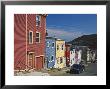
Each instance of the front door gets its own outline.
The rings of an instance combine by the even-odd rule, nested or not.
[[[29,60],[28,58],[29,61],[28,66],[32,68],[34,68],[34,53],[29,53]]]
[[[41,57],[36,57],[36,69],[38,70],[43,68],[43,63],[44,65],[43,61],[43,57],[39,56]]]

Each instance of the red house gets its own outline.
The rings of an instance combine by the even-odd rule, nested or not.
[[[68,66],[69,68],[70,64],[70,50],[71,44],[65,44],[65,50],[66,48],[65,52],[66,62],[66,66]]]
[[[14,70],[21,70],[34,69],[39,70],[37,69],[42,69],[44,66],[44,61],[45,49],[45,45],[46,29],[46,16],[48,15],[44,14],[14,14]]]

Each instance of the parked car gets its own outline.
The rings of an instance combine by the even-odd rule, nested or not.
[[[85,60],[81,60],[80,64],[85,65],[86,65],[86,61]]]
[[[73,74],[78,74],[83,72],[84,70],[85,72],[85,66],[82,64],[73,64],[70,69],[70,73]]]
[[[97,63],[97,62],[96,58],[93,62],[92,60],[92,63]]]

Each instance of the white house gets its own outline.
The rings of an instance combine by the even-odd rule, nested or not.
[[[70,50],[70,66],[72,66],[74,64],[79,64],[81,61],[82,50],[77,49],[73,48],[75,49]]]
[[[81,62],[82,50],[79,50],[78,53],[78,62],[77,63],[79,64]]]
[[[87,62],[91,62],[96,60],[96,51],[95,51],[88,49],[87,52]]]
[[[74,59],[75,61],[75,49],[71,50],[70,51],[70,66],[71,66],[75,63]]]

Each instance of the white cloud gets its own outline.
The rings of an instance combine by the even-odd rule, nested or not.
[[[84,35],[83,33],[74,31],[75,30],[71,31],[73,30],[70,30],[66,29],[68,30],[61,29],[57,29],[47,28],[48,36],[55,36],[59,38],[64,39],[66,41],[68,41],[73,40],[73,39],[78,37]]]

